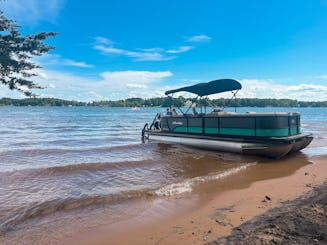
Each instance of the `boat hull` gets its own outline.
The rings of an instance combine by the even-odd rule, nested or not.
[[[185,134],[163,133],[162,132],[149,130],[147,133],[149,141],[166,143],[179,144],[211,150],[237,153],[241,154],[258,155],[274,158],[280,158],[286,155],[299,151],[309,145],[313,138],[311,134],[303,134],[287,137],[270,137],[265,139],[253,137],[217,137],[193,135]]]

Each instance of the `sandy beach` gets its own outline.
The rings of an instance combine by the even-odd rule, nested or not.
[[[200,192],[207,192],[207,198],[203,198],[195,207],[188,209],[176,208],[176,212],[165,217],[155,217],[137,218],[114,225],[99,228],[87,233],[80,234],[64,241],[65,245],[73,242],[77,242],[81,244],[201,244],[213,241],[220,237],[228,236],[234,228],[273,208],[281,206],[283,202],[292,200],[310,191],[314,187],[321,185],[327,178],[327,159],[323,156],[316,156],[308,159],[307,163],[301,163],[302,155],[298,157],[293,156],[271,165],[271,160],[267,160],[268,163],[259,164],[246,171],[220,181],[218,190],[213,191],[212,183],[208,186],[202,186]]]
[[[231,235],[220,238],[213,242],[205,243],[210,245],[219,244],[326,244],[327,238],[327,222],[326,218],[327,210],[327,182],[322,183],[324,184],[315,187],[309,192],[293,200],[285,202],[279,207],[271,209],[262,215],[257,216],[249,221],[244,223],[239,226],[233,228]]]

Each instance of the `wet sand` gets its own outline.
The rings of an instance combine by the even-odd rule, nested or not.
[[[194,191],[201,197],[195,200],[186,198],[178,198],[167,200],[163,200],[156,210],[165,214],[156,216],[155,212],[150,212],[144,215],[112,225],[101,227],[72,237],[62,242],[66,244],[76,243],[83,244],[201,244],[214,241],[218,238],[229,235],[232,229],[272,208],[281,206],[283,202],[294,199],[310,191],[313,187],[321,185],[327,178],[327,161],[326,156],[316,156],[308,159],[304,154],[300,153],[294,156],[277,161],[268,159],[244,171],[230,177],[204,184]]]

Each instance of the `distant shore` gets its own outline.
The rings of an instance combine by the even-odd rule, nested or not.
[[[109,100],[86,102],[71,100],[67,100],[55,98],[30,98],[20,99],[4,98],[0,99],[0,106],[95,106],[118,107],[167,107],[171,106],[182,107],[189,98],[180,97],[176,98],[164,97],[159,97],[157,98],[151,98],[147,99],[139,98],[130,98],[122,100]],[[196,104],[204,106],[235,107],[233,106],[240,107],[327,107],[327,101],[300,101],[288,99],[273,99],[267,98],[263,99],[255,98],[240,98],[236,100],[222,98],[218,99],[209,100],[210,103],[203,99],[198,100]]]
[[[327,179],[327,161],[324,156],[309,159],[310,164],[298,168],[295,172],[289,175],[278,177],[280,173],[287,170],[279,168],[298,164],[298,159],[289,158],[286,163],[282,163],[278,166],[271,165],[267,166],[254,166],[253,171],[239,176],[234,176],[233,180],[229,180],[225,179],[226,185],[226,190],[219,193],[201,204],[193,211],[177,213],[172,217],[147,224],[132,221],[128,221],[117,228],[107,227],[103,227],[89,234],[85,234],[68,240],[63,244],[69,244],[73,241],[82,244],[181,244],[201,244],[216,241],[217,238],[221,238],[230,234],[234,228],[275,207],[281,206],[283,202],[291,200],[309,192],[314,188],[324,183]],[[258,176],[258,174],[270,175],[268,179]],[[269,223],[262,221],[263,228]],[[244,188],[245,183],[251,184]],[[252,178],[259,179],[253,182]]]

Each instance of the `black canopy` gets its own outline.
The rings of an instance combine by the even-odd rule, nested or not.
[[[202,97],[203,96],[219,93],[227,91],[238,90],[242,88],[241,84],[237,81],[232,79],[219,79],[217,80],[212,81],[205,83],[200,83],[195,85],[184,87],[178,89],[166,91],[164,95],[168,95],[177,92],[183,91],[193,93],[198,95]]]

